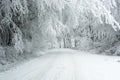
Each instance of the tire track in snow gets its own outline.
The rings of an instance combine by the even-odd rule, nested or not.
[[[55,53],[56,57],[54,57],[50,65],[49,66],[45,65],[46,66],[48,66],[43,70],[38,72],[35,76],[28,80],[43,80],[40,78],[43,78],[53,66],[56,66],[54,65],[56,62],[58,58],[59,60],[59,56],[56,54]]]
[[[72,68],[70,60],[70,56],[66,54],[63,55],[62,53],[60,56],[59,54],[56,60],[52,65],[52,67],[47,70],[42,77],[40,76],[41,74],[36,75],[36,77],[32,79],[29,80],[71,80],[72,79],[71,76],[73,75],[70,75],[74,72],[71,72],[71,66]]]
[[[43,62],[45,62],[45,64],[41,63],[41,66],[36,69],[35,69],[35,71],[32,72],[31,70],[31,73],[25,75],[25,77],[24,76],[22,80],[38,80],[36,79],[36,76],[39,76],[40,77],[44,76],[45,73],[53,66],[53,64],[58,57],[57,55],[52,55],[52,57],[48,57],[46,56],[48,59],[47,59],[47,62],[46,61],[42,60]],[[33,75],[33,74],[35,74]],[[42,67],[41,67],[42,66]],[[31,77],[30,76],[31,76]],[[17,80],[17,79],[16,79]],[[21,79],[20,80],[21,80]]]

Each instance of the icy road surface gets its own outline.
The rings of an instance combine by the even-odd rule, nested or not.
[[[120,59],[119,57],[111,56],[106,56],[91,54],[84,52],[77,51],[71,50],[66,50],[62,49],[64,50],[53,50],[46,52],[46,54],[44,56],[34,59],[23,64],[22,65],[5,72],[1,73],[0,74],[0,80],[120,80],[120,63],[118,60]]]

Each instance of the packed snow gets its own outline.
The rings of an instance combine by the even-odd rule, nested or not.
[[[0,80],[120,80],[119,73],[120,75],[120,64],[119,60],[120,58],[115,56],[107,56],[103,55],[91,54],[88,52],[79,51],[75,50],[63,49],[59,49],[61,50],[52,50],[45,52],[47,53],[43,55],[38,58],[31,60],[25,63],[13,68],[8,71],[0,73]]]

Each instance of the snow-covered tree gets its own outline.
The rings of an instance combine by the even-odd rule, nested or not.
[[[28,12],[27,5],[27,1],[25,0],[0,0],[0,46],[4,47],[4,49],[6,52],[5,51],[6,57],[8,57],[6,56],[13,54],[11,55],[14,55],[16,53],[22,53],[23,51],[23,46],[22,33],[21,29],[23,26],[25,22],[26,17],[27,18],[26,16]],[[10,48],[10,47],[14,47],[11,49],[15,52],[14,53],[10,52]],[[7,52],[6,50],[9,50],[8,53]],[[13,50],[15,49],[16,51]],[[10,53],[12,54],[10,54],[9,53]]]

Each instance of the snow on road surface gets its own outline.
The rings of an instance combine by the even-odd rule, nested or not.
[[[48,54],[45,54],[45,55],[30,61],[25,63],[24,64],[10,70],[5,72],[0,73],[0,80],[120,80],[120,62],[117,62],[118,59],[119,61],[119,57],[111,56],[106,56],[91,54],[84,52],[77,51],[73,50],[68,50],[62,49],[64,50],[53,50],[46,52]]]

